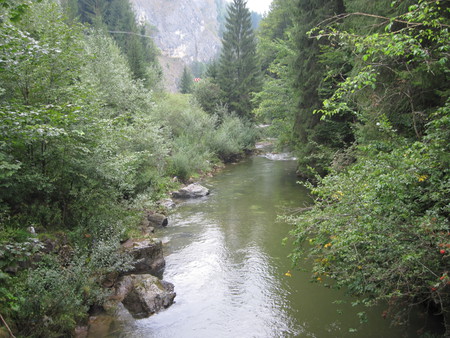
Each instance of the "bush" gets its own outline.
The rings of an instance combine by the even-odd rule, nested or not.
[[[209,114],[215,114],[217,106],[220,106],[223,99],[223,94],[219,86],[208,79],[204,79],[194,85],[193,96],[198,104],[200,105],[203,110]]]
[[[32,270],[23,271],[21,278],[16,278],[15,292],[18,300],[18,310],[13,318],[21,335],[28,337],[52,337],[71,336],[76,325],[87,319],[89,308],[95,304],[103,304],[110,292],[101,286],[102,278],[108,273],[126,271],[131,267],[131,258],[119,251],[119,241],[115,236],[105,240],[100,240],[91,247],[91,253],[87,255],[80,252],[68,261],[61,261],[60,257],[50,255],[42,256],[36,268]]]
[[[257,136],[257,132],[255,128],[248,123],[246,123],[238,117],[234,115],[225,115],[223,121],[214,134],[211,140],[211,149],[220,159],[226,162],[232,161],[237,157],[243,154],[244,150],[249,150],[254,146]]]
[[[361,297],[363,303],[370,306],[378,303],[389,304],[387,312],[396,324],[403,323],[414,304],[422,304],[439,308],[437,312],[447,316],[450,309],[450,245],[449,241],[450,189],[450,161],[447,155],[450,151],[450,108],[446,106],[438,111],[435,121],[428,123],[428,133],[424,140],[410,144],[407,140],[395,135],[395,131],[380,126],[381,132],[391,134],[383,147],[380,142],[358,147],[359,157],[358,161],[342,172],[333,172],[324,178],[319,178],[318,187],[309,186],[317,197],[313,210],[291,219],[297,226],[292,232],[297,244],[292,256],[299,265],[307,256],[313,261],[313,280],[320,281],[333,280],[332,286],[347,289],[350,294]]]
[[[211,160],[213,159],[213,155],[210,151],[205,143],[205,139],[198,138],[194,135],[183,135],[174,140],[172,153],[169,159],[168,173],[173,176],[177,177],[183,181],[185,181],[191,177],[202,173],[211,169]]]

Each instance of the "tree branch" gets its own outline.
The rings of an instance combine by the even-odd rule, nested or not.
[[[7,329],[9,333],[12,338],[16,338],[13,334],[8,325],[1,314],[0,313],[0,318],[3,323]]]

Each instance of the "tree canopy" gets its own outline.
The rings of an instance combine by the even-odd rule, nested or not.
[[[219,60],[219,68],[216,81],[224,93],[226,102],[229,106],[230,110],[235,112],[240,116],[249,118],[252,110],[252,103],[251,101],[253,93],[259,90],[260,84],[260,70],[256,52],[256,42],[252,27],[250,12],[246,6],[245,0],[235,0],[229,5],[226,19],[225,30],[222,41],[223,45],[221,54]]]

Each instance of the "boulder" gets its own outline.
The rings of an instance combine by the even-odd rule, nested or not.
[[[133,268],[126,272],[125,274],[158,274],[165,266],[165,261],[163,256],[162,243],[160,240],[155,239],[151,240],[147,239],[140,239],[138,240],[130,239],[121,245],[125,250],[130,253],[133,258],[133,263],[132,261]]]
[[[78,338],[82,338],[86,337],[88,338],[103,337],[107,337],[109,333],[114,320],[112,316],[101,314],[97,316],[90,316],[88,325],[87,332],[81,327],[80,327],[78,332],[76,332]]]
[[[76,338],[87,338],[88,336],[88,326],[77,326],[74,331],[73,337]]]
[[[176,295],[173,284],[159,279],[154,276],[146,274],[141,275],[131,275],[122,277],[117,284],[115,299],[122,302],[124,306],[135,319],[145,318],[166,308],[173,304]]]
[[[195,183],[187,186],[177,191],[172,193],[172,196],[176,198],[197,198],[206,196],[211,192],[207,188],[197,183]]]
[[[168,219],[164,214],[154,213],[149,213],[151,212],[147,213],[147,218],[149,222],[149,226],[152,227],[164,227],[168,225]]]
[[[172,209],[176,207],[176,205],[174,201],[172,199],[168,198],[166,199],[164,199],[158,202],[159,205],[167,209]]]

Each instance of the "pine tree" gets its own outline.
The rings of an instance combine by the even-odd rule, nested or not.
[[[193,80],[192,75],[188,68],[185,66],[183,70],[183,71],[179,86],[180,92],[184,94],[190,93],[192,92],[192,88]]]
[[[147,37],[146,26],[139,26],[136,21],[136,17],[131,3],[127,0],[78,0],[78,6],[80,18],[82,22],[88,22],[100,27],[107,29],[113,37],[123,52],[127,57],[129,65],[135,79],[144,80],[145,84],[150,85],[151,79],[149,80],[148,67],[157,65],[157,50],[152,40]],[[74,0],[65,0],[69,2]]]
[[[251,16],[244,0],[233,0],[228,9],[224,35],[222,40],[223,44],[222,52],[219,61],[219,68],[217,82],[225,94],[226,102],[232,111],[243,117],[249,117],[253,107],[251,101],[252,93],[258,91],[260,87],[260,71],[256,54],[256,41],[252,27]]]

